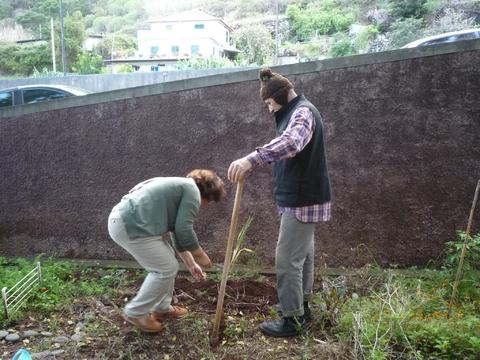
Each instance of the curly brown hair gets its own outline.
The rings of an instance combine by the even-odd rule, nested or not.
[[[185,177],[192,178],[195,182],[200,191],[201,197],[209,201],[213,201],[217,202],[224,198],[226,194],[225,187],[223,182],[221,178],[214,172],[210,170],[202,169],[195,169],[188,173]]]

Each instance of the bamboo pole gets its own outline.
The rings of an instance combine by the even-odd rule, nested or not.
[[[449,305],[448,312],[448,318],[450,318],[452,306],[455,301],[457,295],[458,289],[459,284],[463,275],[463,269],[464,261],[466,254],[466,250],[470,235],[471,228],[473,220],[473,216],[477,201],[480,188],[480,180],[479,178],[476,188],[471,208],[467,227],[464,241],[460,258],[455,280]]]
[[[223,269],[216,310],[210,342],[213,345],[218,344],[219,338],[219,330],[223,315],[223,306],[228,275],[231,263],[231,259],[234,245],[241,199],[243,192],[244,179],[243,178],[238,181],[236,191],[230,226],[227,242],[227,246]]]

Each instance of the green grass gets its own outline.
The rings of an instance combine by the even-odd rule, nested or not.
[[[31,295],[21,308],[6,320],[3,310],[0,314],[0,326],[9,324],[23,316],[23,309],[47,314],[59,310],[64,306],[68,306],[73,298],[103,294],[107,295],[114,294],[116,290],[137,280],[141,275],[141,271],[138,271],[138,276],[128,277],[124,275],[124,270],[115,268],[102,269],[83,266],[71,262],[37,258],[32,260],[21,258],[10,258],[0,257],[0,288],[13,286],[35,267],[39,260],[41,264],[43,281],[41,286],[32,291]]]

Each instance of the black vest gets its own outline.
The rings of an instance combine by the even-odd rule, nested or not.
[[[301,107],[308,107],[312,112],[315,119],[315,130],[311,139],[305,148],[294,157],[275,162],[273,169],[275,186],[274,193],[276,202],[279,206],[290,207],[301,207],[316,204],[321,204],[331,200],[331,192],[326,159],[326,154],[324,142],[323,125],[320,112],[302,95],[292,100],[275,113],[277,135],[280,135],[286,128],[295,110]]]

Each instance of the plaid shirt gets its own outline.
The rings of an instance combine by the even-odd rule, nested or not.
[[[293,114],[286,129],[282,134],[263,146],[258,148],[246,157],[255,166],[273,162],[283,159],[293,157],[302,150],[308,144],[311,139],[315,129],[315,123],[313,113],[306,107],[299,107]],[[286,212],[294,213],[298,220],[305,223],[320,222],[325,222],[330,220],[331,216],[331,202],[300,207],[283,207],[277,206],[279,214]]]

